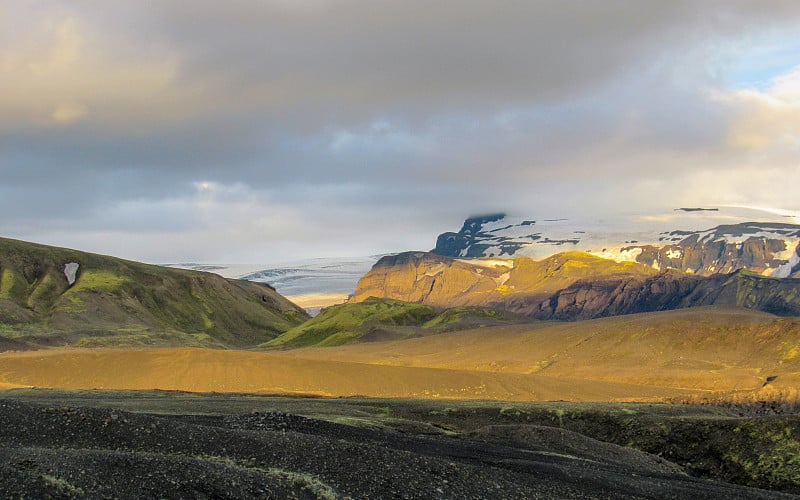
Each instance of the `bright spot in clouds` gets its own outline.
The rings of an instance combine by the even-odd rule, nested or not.
[[[85,105],[74,103],[64,103],[58,105],[51,115],[54,122],[61,124],[67,124],[80,119],[87,113],[87,109]]]

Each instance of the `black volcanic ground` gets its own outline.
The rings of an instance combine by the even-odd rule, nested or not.
[[[6,399],[0,401],[0,492],[1,497],[43,498],[47,497],[292,498],[643,498],[782,498],[786,495],[690,477],[680,467],[650,454],[597,441],[568,430],[528,425],[487,426],[466,434],[450,435],[432,427],[394,429],[358,427],[274,411],[226,415],[209,415],[132,413],[103,407],[68,407],[55,402],[41,404]]]

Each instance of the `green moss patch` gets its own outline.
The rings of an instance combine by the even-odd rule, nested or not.
[[[362,302],[343,304],[324,309],[318,316],[272,340],[261,346],[269,348],[323,347],[341,345],[360,341],[393,340],[430,335],[450,331],[532,321],[515,314],[497,310],[489,307],[467,306],[438,311],[430,306],[391,299],[370,298]]]
[[[419,326],[435,317],[437,313],[434,308],[425,305],[410,303],[389,299],[379,299],[371,298],[359,303],[337,305],[322,310],[318,316],[291,330],[262,346],[266,347],[298,347],[339,345],[356,341],[374,327],[383,326]]]

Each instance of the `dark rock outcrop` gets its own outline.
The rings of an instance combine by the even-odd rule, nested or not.
[[[716,275],[709,277],[692,276],[675,272],[665,272],[651,278],[595,281],[580,281],[558,292],[534,309],[532,316],[540,319],[577,320],[636,313],[660,311],[710,305],[720,305],[744,307],[783,316],[800,316],[800,279],[776,279],[759,276],[746,271],[738,271],[728,275]]]
[[[492,235],[483,231],[483,225],[501,220],[507,216],[501,213],[472,217],[466,219],[461,229],[457,233],[447,232],[438,236],[436,246],[431,252],[439,255],[453,257],[479,257],[488,256],[486,252],[491,247],[500,246],[500,255],[512,256],[522,245],[521,243],[505,241],[501,238],[497,239]],[[484,242],[484,240],[492,240],[491,243]],[[527,221],[529,226],[534,221]]]
[[[691,234],[676,244],[670,244],[660,247],[651,245],[626,247],[624,250],[642,249],[636,261],[662,269],[676,269],[705,276],[716,274],[727,274],[741,269],[745,269],[759,273],[771,273],[777,277],[786,277],[796,274],[800,269],[800,259],[784,258],[777,258],[776,255],[787,254],[787,240],[776,237],[796,238],[800,236],[800,229],[797,225],[745,223],[736,225],[719,226],[705,233],[697,233]],[[794,253],[799,255],[800,247],[796,247]]]

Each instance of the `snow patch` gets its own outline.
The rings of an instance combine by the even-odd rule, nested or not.
[[[416,280],[418,281],[424,277],[434,277],[440,275],[447,268],[447,264],[439,264],[432,266],[426,270],[425,274],[417,275]]]
[[[284,296],[298,296],[312,294],[347,294],[352,293],[361,277],[368,272],[382,255],[353,257],[308,259],[279,263],[243,264],[228,264],[222,263],[214,264],[188,263],[167,265],[167,267],[210,271],[226,278],[240,279],[257,282],[268,283]]]
[[[76,282],[77,272],[79,268],[79,264],[74,262],[69,263],[65,264],[64,271],[63,271],[66,278],[70,287]]]
[[[755,230],[749,227],[749,233],[746,229],[742,234],[720,233],[715,229],[697,233],[701,243],[716,242],[725,242],[729,244],[734,244],[739,247],[748,240],[753,239],[776,240],[789,240],[796,239],[796,231],[793,235],[790,230],[779,229],[771,231],[767,229]],[[785,234],[787,230],[790,234]]]
[[[796,244],[793,248],[789,241],[785,241],[786,251],[776,254],[776,258],[780,258],[782,260],[787,260],[787,262],[777,268],[770,273],[769,276],[777,278],[785,278],[790,276],[792,269],[800,263],[800,255],[798,255],[800,244]],[[785,255],[789,252],[791,252],[787,259]]]
[[[499,267],[513,269],[514,267],[514,260],[510,259],[501,259],[481,258],[476,259],[456,259],[457,261],[462,262],[476,266],[481,267],[494,269]]]
[[[773,254],[773,258],[780,260],[787,261],[797,256],[797,252],[798,244],[800,244],[800,239],[796,238],[787,238],[784,242],[785,247],[784,251]]]
[[[510,278],[510,272],[507,272],[494,279],[497,285],[497,286],[501,286],[505,284]]]
[[[621,248],[617,250],[607,250],[595,254],[599,257],[606,259],[613,260],[616,262],[637,262],[637,257],[642,254],[643,249],[640,247],[633,247],[629,248]]]
[[[683,253],[681,249],[671,249],[666,252],[666,254],[667,258],[672,259],[679,259],[683,257]]]

